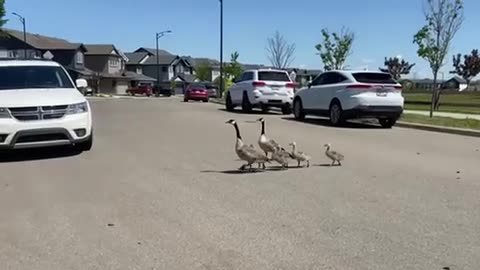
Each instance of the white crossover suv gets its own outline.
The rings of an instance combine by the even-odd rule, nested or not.
[[[293,106],[294,115],[296,119],[301,120],[308,114],[312,115],[325,116],[330,117],[330,122],[334,125],[341,125],[345,120],[357,118],[377,118],[382,127],[387,128],[391,128],[400,117],[403,112],[404,104],[404,99],[402,95],[402,86],[393,79],[391,75],[387,73],[367,71],[344,71],[342,70],[325,72],[316,77],[306,88],[302,88],[295,94]]]
[[[31,60],[0,60],[0,149],[14,149],[69,145],[81,151],[87,151],[91,149],[93,140],[92,125],[92,117],[89,104],[86,99],[76,87],[87,87],[87,82],[82,79],[77,80],[77,86],[62,66],[53,61]]]
[[[252,109],[257,107],[262,109],[262,111],[267,112],[270,107],[277,107],[282,109],[283,114],[291,114],[291,109],[296,83],[292,82],[287,72],[282,70],[264,69],[259,69],[255,70],[247,70],[242,75],[228,90],[225,103],[226,109],[228,111],[233,111],[236,106],[241,106],[243,112],[249,113]]]

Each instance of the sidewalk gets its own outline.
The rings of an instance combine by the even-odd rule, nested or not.
[[[434,112],[433,114],[434,116],[445,117],[453,118],[458,119],[471,119],[480,120],[480,115],[476,114],[468,114],[458,113],[440,112]],[[404,110],[404,113],[409,114],[415,114],[429,116],[429,111],[424,111],[408,110]]]

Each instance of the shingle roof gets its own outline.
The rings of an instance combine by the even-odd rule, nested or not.
[[[190,74],[178,73],[180,74],[176,74],[178,75],[171,80],[174,80],[178,77],[179,78],[186,82],[190,83],[195,81],[196,77],[195,75]]]
[[[128,59],[128,63],[126,64],[137,64],[149,53],[145,52],[134,52],[132,53],[125,53],[125,54]]]
[[[50,50],[76,50],[83,45],[79,43],[72,43],[66,40],[57,38],[49,37],[37,34],[28,33],[26,34],[27,40],[27,44],[37,49]],[[22,41],[24,40],[23,32],[15,30],[9,29],[2,29],[6,32],[13,37]]]
[[[159,55],[158,57],[159,62],[158,63],[161,65],[169,65],[178,57],[174,55]],[[155,56],[151,56],[143,63],[141,64],[146,65],[155,65],[157,64],[157,57]]]
[[[110,44],[86,44],[84,45],[87,51],[85,54],[88,55],[110,55],[112,51],[116,51],[116,49],[114,45]]]
[[[452,78],[454,80],[461,84],[466,84],[467,82],[466,80],[460,77],[456,76]]]
[[[142,47],[133,52],[147,52],[151,54],[156,55],[156,51],[158,51],[154,48],[150,48]],[[161,49],[158,50],[160,56],[161,55],[174,55],[169,52],[165,50]]]

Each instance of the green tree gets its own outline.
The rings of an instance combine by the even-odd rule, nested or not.
[[[444,64],[447,55],[452,41],[462,24],[464,18],[463,14],[464,8],[462,0],[425,0],[425,6],[424,14],[426,23],[414,36],[413,43],[418,46],[417,54],[429,63],[433,76],[433,81],[434,89],[432,89],[432,95],[430,113],[430,117],[433,117],[433,111],[439,108],[440,90],[437,86],[438,73]]]
[[[333,70],[342,69],[345,62],[348,57],[351,53],[353,42],[355,38],[354,33],[349,30],[343,27],[340,33],[331,33],[326,29],[322,29],[321,31],[323,39],[323,42],[316,45],[315,47],[318,52],[323,63],[325,70]]]
[[[211,65],[207,63],[203,63],[196,67],[196,76],[199,80],[204,81],[211,81],[212,75],[212,69]]]
[[[379,68],[380,71],[390,73],[395,80],[399,80],[401,77],[401,75],[408,75],[415,64],[411,64],[403,59],[401,60],[397,57],[392,57],[388,58],[385,58],[385,60],[384,64],[385,68]]]
[[[464,55],[462,63],[462,55],[458,54],[453,56],[453,64],[454,70],[450,72],[450,73],[459,75],[467,81],[467,85],[470,85],[471,80],[475,77],[480,73],[480,58],[478,50],[472,50],[471,54]]]
[[[243,67],[238,61],[239,55],[240,54],[236,51],[231,54],[231,56],[230,63],[226,64],[225,67],[225,74],[227,79],[231,79],[234,80],[239,78],[242,74],[244,70],[243,71]]]
[[[7,20],[5,19],[4,18],[6,14],[5,4],[5,0],[0,0],[0,32],[2,32],[2,29],[5,24],[6,24]]]

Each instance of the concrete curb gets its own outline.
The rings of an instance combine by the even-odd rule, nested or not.
[[[465,129],[448,127],[438,126],[433,125],[419,124],[407,122],[406,122],[401,121],[397,122],[395,126],[398,127],[416,129],[420,130],[437,132],[444,133],[459,135],[475,137],[480,137],[480,130]]]

